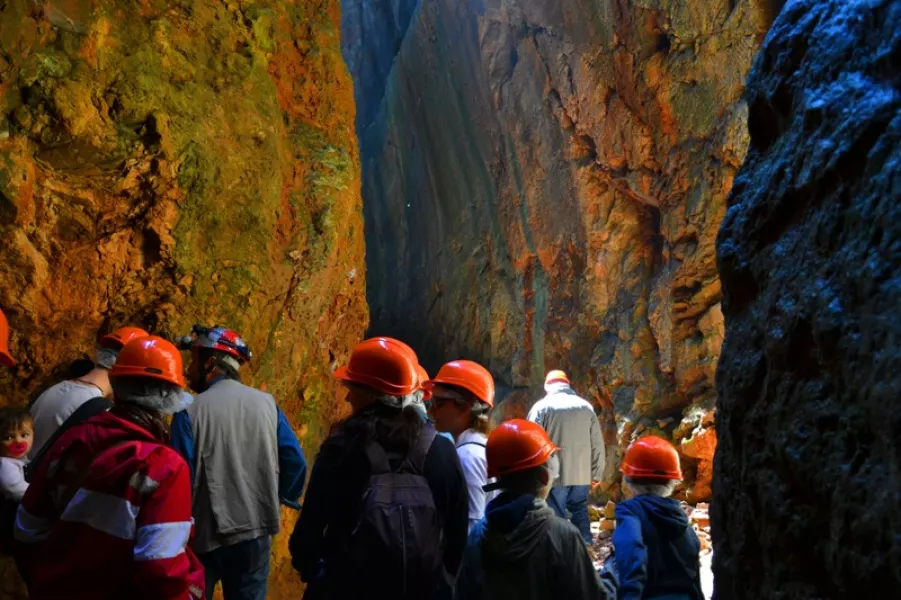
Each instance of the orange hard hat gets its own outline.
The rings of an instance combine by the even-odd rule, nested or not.
[[[542,427],[534,422],[521,419],[515,419],[503,422],[489,434],[486,446],[487,470],[488,478],[497,477],[525,470],[545,464],[552,455],[559,450]]]
[[[437,385],[444,385],[460,387],[472,393],[482,402],[493,408],[495,390],[494,381],[490,373],[483,367],[477,363],[466,360],[458,360],[449,362],[442,366],[435,378],[424,383],[423,388],[430,392]]]
[[[413,352],[406,344],[392,338],[380,337],[366,340],[354,347],[348,365],[337,369],[333,375],[342,381],[363,385],[383,393],[395,396],[405,396],[418,390],[420,386],[416,367],[418,363]]]
[[[682,480],[682,475],[678,453],[673,445],[664,439],[653,435],[648,435],[635,440],[626,451],[620,471],[627,477],[666,480]]]
[[[569,384],[570,382],[565,372],[561,370],[553,370],[548,372],[545,380],[545,385],[549,385],[555,383],[564,383]]]
[[[7,319],[1,309],[0,311],[0,364],[7,367],[11,367],[15,365],[15,361],[9,352],[8,339],[9,341],[9,328]]]
[[[185,387],[182,358],[178,350],[171,342],[156,336],[145,336],[132,339],[123,348],[119,354],[115,364],[110,371],[109,377],[114,379],[118,377],[147,377],[166,381],[181,387]]]
[[[431,397],[431,391],[424,388],[423,384],[430,379],[428,373],[421,365],[417,364],[416,368],[418,379],[418,383],[423,393],[423,400],[429,400]]]
[[[150,336],[148,332],[140,328],[131,326],[128,326],[119,328],[112,332],[101,337],[98,343],[102,347],[117,347],[122,348],[130,341],[139,337],[145,337]]]

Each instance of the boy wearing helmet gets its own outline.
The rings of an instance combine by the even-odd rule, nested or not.
[[[579,531],[569,522],[556,516],[545,501],[559,471],[558,450],[542,427],[530,421],[516,419],[501,423],[487,438],[488,477],[497,477],[496,482],[485,486],[487,490],[499,489],[502,493],[488,504],[485,518],[476,525],[470,533],[456,597],[468,600],[553,600],[567,598],[602,600],[610,598],[595,569]]]
[[[644,436],[633,442],[626,452],[621,469],[628,499],[615,507],[616,527],[613,537],[615,567],[619,582],[618,598],[626,600],[639,600],[643,598],[666,598],[672,600],[703,600],[699,570],[699,541],[678,501],[670,497],[677,483],[682,477],[678,453],[670,443],[656,436]]]

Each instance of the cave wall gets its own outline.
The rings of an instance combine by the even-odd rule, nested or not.
[[[901,468],[901,378],[901,336],[899,330],[901,250],[901,2],[877,0],[796,0],[787,2],[764,44],[748,82],[750,145],[745,164],[736,179],[717,244],[726,333],[717,374],[719,446],[717,450],[711,516],[716,597],[733,599],[872,598],[897,595],[901,585],[901,504],[898,499]]]
[[[714,239],[725,210],[725,200],[747,148],[744,79],[773,15],[772,3],[753,1],[668,2],[664,1],[393,0],[379,3],[343,0],[343,50],[355,81],[363,180],[371,333],[397,335],[412,344],[432,371],[447,359],[463,357],[481,361],[496,375],[504,402],[497,419],[523,413],[540,394],[545,371],[561,367],[573,376],[576,388],[600,408],[607,440],[627,443],[633,433],[650,429],[687,441],[683,447],[690,479],[702,471],[689,495],[697,500],[708,496],[713,450],[714,371],[723,335],[720,286],[715,267]],[[612,448],[607,480],[616,478],[616,449]]]
[[[309,460],[313,458],[324,429],[340,411],[330,371],[364,332],[367,321],[362,213],[352,83],[339,51],[340,9],[337,1],[73,0],[0,0],[0,304],[13,327],[12,349],[20,365],[0,375],[0,403],[24,404],[44,387],[64,376],[71,360],[92,355],[96,333],[132,322],[169,338],[187,333],[194,322],[224,324],[239,331],[256,354],[246,380],[273,393],[295,427]],[[277,538],[272,570],[272,597],[299,597],[297,578],[287,561],[287,534]],[[7,569],[0,593],[6,599],[18,593]],[[293,527],[293,513],[285,510],[284,531]]]

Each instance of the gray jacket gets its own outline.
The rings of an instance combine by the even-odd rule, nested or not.
[[[591,404],[577,395],[570,387],[561,385],[556,391],[550,393],[532,407],[527,418],[543,427],[553,442],[562,449],[560,453],[560,477],[555,481],[554,487],[578,485],[587,485],[594,481],[602,481],[605,464],[605,447],[598,419]]]
[[[193,513],[196,527],[195,552],[202,553],[259,537],[278,533],[280,525],[278,481],[279,469],[277,434],[278,416],[276,404],[272,396],[233,380],[223,379],[198,396],[186,410],[193,428],[196,468],[193,485]]]
[[[531,496],[523,496],[504,506],[498,506],[504,499],[497,500],[489,505],[488,516],[477,524],[470,534],[456,591],[456,600],[605,600],[611,597],[599,579],[580,532],[570,523],[557,517],[544,501]],[[522,506],[522,500],[531,501],[531,506]]]

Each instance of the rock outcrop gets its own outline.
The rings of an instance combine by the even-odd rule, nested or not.
[[[255,1],[0,0],[0,302],[14,329],[12,347],[21,364],[12,372],[0,374],[0,402],[24,404],[43,387],[64,375],[71,360],[91,355],[96,332],[133,322],[165,336],[183,335],[194,322],[225,324],[240,331],[257,355],[246,377],[275,395],[293,423],[311,460],[325,426],[337,416],[336,389],[329,372],[365,330],[367,318],[360,183],[351,81],[339,51],[339,2]],[[278,538],[272,570],[272,597],[298,597],[297,579],[286,560],[287,535]],[[0,588],[2,598],[14,597],[10,589]]]
[[[356,83],[369,275],[368,288],[373,333],[397,335],[412,344],[432,370],[446,359],[465,357],[483,362],[496,376],[506,400],[499,416],[522,414],[538,396],[545,370],[562,367],[572,375],[577,389],[599,406],[609,442],[625,443],[644,429],[677,438],[703,428],[714,402],[714,371],[723,334],[720,287],[715,268],[714,238],[725,210],[725,200],[747,148],[744,79],[776,7],[760,0],[693,2],[642,1],[400,0],[379,3],[344,0],[343,47]],[[707,455],[686,459],[690,479],[696,464],[710,470]],[[616,451],[612,451],[607,479],[615,479]],[[704,497],[709,480],[691,495]],[[682,414],[691,405],[702,410]]]
[[[717,244],[719,269],[723,285],[726,334],[717,374],[719,446],[717,450],[711,515],[717,597],[735,599],[869,598],[896,594],[901,587],[901,504],[898,500],[901,408],[901,336],[899,272],[901,260],[901,3],[881,0],[796,0],[788,2],[773,26],[751,73],[748,88],[750,147],[744,167],[737,177]]]

